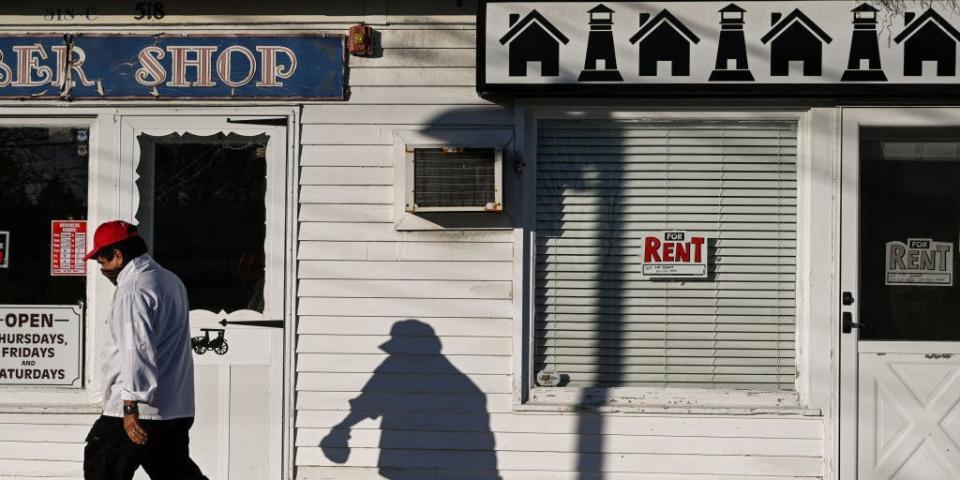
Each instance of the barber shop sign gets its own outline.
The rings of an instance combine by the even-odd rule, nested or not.
[[[260,98],[339,99],[344,97],[344,46],[342,36],[318,35],[263,36],[165,35],[121,35],[84,34],[73,36],[0,36],[0,98],[63,99],[106,98],[133,98],[166,99],[205,98],[256,99]]]

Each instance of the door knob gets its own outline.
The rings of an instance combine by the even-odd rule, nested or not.
[[[853,328],[859,328],[860,324],[853,321],[852,312],[842,312],[842,319],[841,324],[842,332],[846,334],[851,333]]]

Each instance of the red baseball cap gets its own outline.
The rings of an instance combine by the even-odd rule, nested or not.
[[[96,230],[94,237],[94,244],[93,248],[83,259],[88,260],[95,258],[99,251],[105,247],[132,237],[140,236],[136,226],[121,220],[113,220],[101,224]]]

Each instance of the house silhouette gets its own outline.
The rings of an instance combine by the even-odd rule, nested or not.
[[[509,44],[509,76],[526,76],[528,62],[540,62],[540,76],[559,76],[559,43],[567,44],[570,40],[537,11],[533,10],[520,21],[519,14],[510,14],[509,19],[510,30],[500,40],[501,45]]]
[[[894,38],[895,43],[904,43],[904,76],[921,76],[923,72],[923,62],[928,61],[936,62],[937,68],[937,76],[954,76],[956,72],[956,56],[957,42],[960,38],[960,33],[942,17],[931,8],[918,17],[912,12],[905,13],[905,29]]]
[[[832,43],[832,38],[817,25],[798,9],[794,9],[790,14],[781,18],[781,13],[772,13],[772,29],[760,39],[763,44],[771,43],[771,76],[789,76],[789,65],[791,61],[798,61],[803,62],[803,76],[819,76],[822,72],[822,57],[823,43]]]
[[[671,61],[671,76],[689,76],[690,58],[690,43],[699,43],[700,39],[689,29],[666,10],[662,10],[651,21],[649,13],[641,13],[640,18],[640,29],[629,40],[631,44],[639,44],[639,76],[656,76],[658,61]]]

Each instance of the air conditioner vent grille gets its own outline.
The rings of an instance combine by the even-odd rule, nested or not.
[[[417,207],[482,207],[496,201],[496,184],[495,169],[496,153],[494,148],[468,148],[460,149],[416,148],[414,154],[414,200]]]

